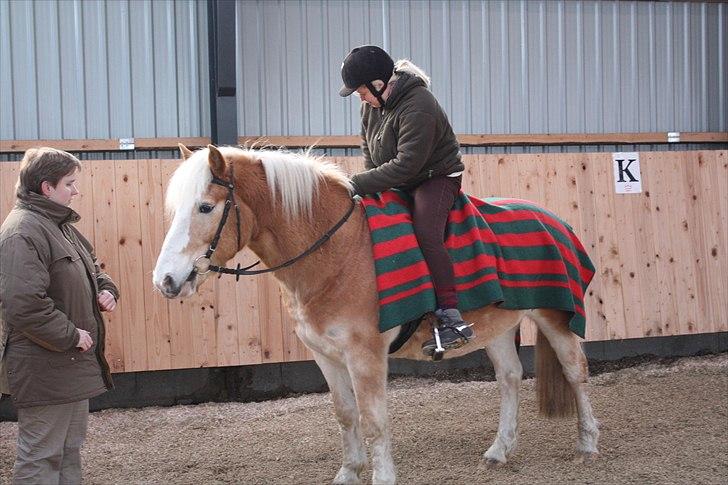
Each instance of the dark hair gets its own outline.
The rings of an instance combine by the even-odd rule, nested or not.
[[[42,194],[41,184],[47,180],[54,188],[62,178],[81,169],[81,163],[75,156],[62,150],[46,147],[30,148],[25,152],[21,163],[16,190],[18,197],[31,192]]]
[[[353,93],[358,87],[376,80],[382,80],[386,86],[393,73],[394,67],[394,63],[391,57],[382,49],[377,46],[371,45],[367,45],[354,48],[347,56],[342,63],[341,73],[344,84],[339,92],[340,96],[345,97]]]

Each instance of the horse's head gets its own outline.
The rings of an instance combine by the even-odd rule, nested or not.
[[[325,218],[330,216],[328,208],[342,206],[350,197],[351,185],[345,174],[335,165],[307,153],[293,153],[282,150],[259,150],[224,147],[211,146],[193,153],[183,146],[179,146],[184,160],[171,179],[167,190],[166,207],[174,216],[162,247],[153,275],[154,284],[167,298],[190,296],[206,277],[206,271],[210,265],[222,266],[245,246],[250,246],[267,266],[285,257],[286,249],[301,252],[301,234],[320,221],[314,217],[314,208],[318,206],[319,214],[326,211]]]
[[[224,264],[246,245],[252,234],[254,221],[250,209],[229,186],[239,187],[239,174],[232,170],[233,165],[228,159],[235,158],[235,169],[250,167],[254,160],[248,160],[244,152],[236,153],[234,148],[209,146],[194,153],[180,144],[183,162],[171,178],[166,196],[166,208],[173,216],[153,273],[153,283],[167,298],[184,297],[193,294],[206,277],[206,267],[210,264]],[[218,231],[220,231],[216,244],[212,244]],[[224,213],[227,219],[222,223]]]

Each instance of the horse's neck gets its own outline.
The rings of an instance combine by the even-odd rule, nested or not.
[[[347,270],[347,260],[353,257],[362,257],[361,253],[371,253],[369,236],[366,230],[366,223],[360,210],[356,207],[348,220],[329,240],[312,253],[298,260],[290,266],[275,272],[275,276],[290,293],[296,296],[297,300],[305,302],[341,278],[341,274]],[[314,204],[312,219],[301,217],[289,221],[279,210],[271,211],[265,216],[257,236],[250,244],[251,248],[268,267],[274,267],[294,258],[311,247],[344,216],[349,207],[350,201],[346,194],[322,194],[318,199],[327,203],[318,202]]]

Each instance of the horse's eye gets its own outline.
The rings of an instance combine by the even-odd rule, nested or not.
[[[202,213],[210,213],[214,208],[214,206],[210,204],[204,203],[203,203],[199,205],[199,211]]]

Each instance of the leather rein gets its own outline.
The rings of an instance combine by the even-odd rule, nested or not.
[[[257,270],[250,269],[260,264],[260,260],[248,266],[242,267],[239,263],[235,269],[211,264],[211,258],[217,248],[222,232],[227,220],[231,207],[235,208],[237,231],[237,248],[240,249],[240,236],[241,222],[238,205],[234,199],[234,186],[233,169],[231,164],[230,169],[230,180],[223,180],[213,175],[211,183],[224,187],[228,189],[223,213],[212,241],[205,254],[195,259],[192,270],[186,281],[190,281],[198,274],[205,274],[209,272],[219,273],[219,278],[224,274],[235,275],[237,282],[241,275],[254,275],[272,272],[290,266],[301,259],[309,255],[329,240],[339,228],[341,228],[351,215],[355,207],[355,200],[351,198],[351,204],[348,210],[338,222],[307,249],[298,255],[275,267]],[[207,261],[206,269],[202,271],[198,262]]]

